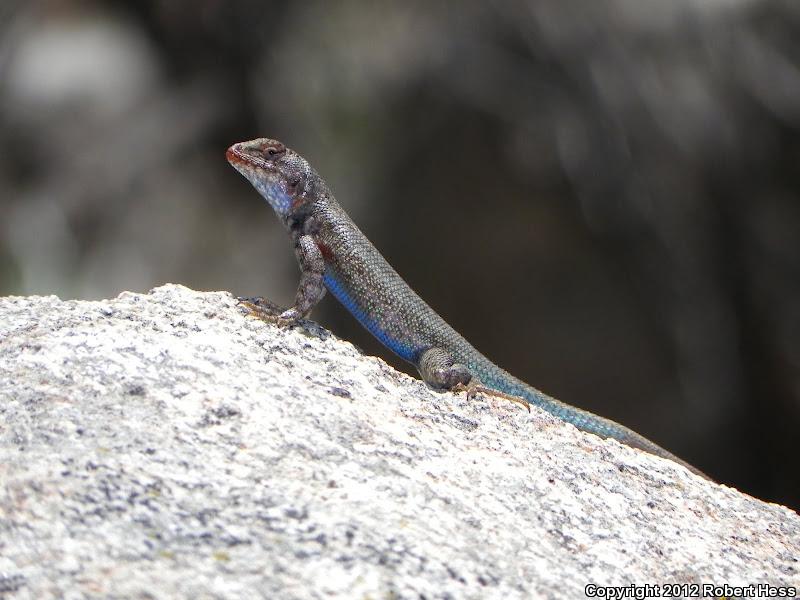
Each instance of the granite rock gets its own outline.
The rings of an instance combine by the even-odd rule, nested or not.
[[[687,584],[800,586],[800,517],[790,510],[701,479],[675,464],[579,431],[536,409],[528,413],[506,400],[436,392],[309,322],[284,329],[249,317],[230,294],[166,285],[145,294],[127,293],[105,301],[63,301],[55,297],[0,297],[0,596],[18,598],[71,597],[332,598],[583,598],[587,585],[608,586]]]

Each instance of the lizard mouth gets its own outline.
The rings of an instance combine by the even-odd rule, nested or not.
[[[234,166],[248,166],[274,172],[281,171],[279,163],[287,154],[287,148],[281,142],[264,138],[233,144],[226,152],[226,159]]]
[[[244,166],[248,166],[262,169],[274,172],[278,171],[277,165],[272,161],[265,159],[264,156],[250,148],[244,147],[240,142],[233,145],[226,150],[226,158],[229,163],[235,167],[239,165]]]
[[[231,164],[242,162],[241,161],[240,155],[236,147],[236,145],[232,145],[227,149],[225,154],[227,161]]]

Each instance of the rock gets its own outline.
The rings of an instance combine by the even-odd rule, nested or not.
[[[0,297],[0,594],[21,598],[105,596],[128,597],[405,598],[583,598],[586,586],[690,584],[800,586],[800,518],[794,512],[699,478],[678,465],[581,432],[535,409],[529,414],[509,401],[435,392],[310,322],[285,329],[248,317],[229,293],[203,293],[170,284],[146,294],[125,293],[108,301],[62,301],[55,297]]]

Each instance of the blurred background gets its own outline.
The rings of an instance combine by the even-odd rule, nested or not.
[[[427,2],[269,2],[262,0],[37,1],[3,0],[0,4],[0,295],[55,294],[63,298],[106,298],[171,282],[241,295],[264,295],[285,306],[291,303],[299,274],[291,246],[271,210],[223,158],[228,144],[258,136],[276,137],[306,156],[329,183],[341,204],[412,287],[479,349],[512,373],[562,400],[620,421],[671,450],[719,480],[763,499],[800,507],[800,111],[800,2],[794,0],[530,0]],[[344,338],[406,370],[328,296],[312,316]]]

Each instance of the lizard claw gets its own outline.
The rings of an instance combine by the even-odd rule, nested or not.
[[[292,325],[299,317],[294,309],[283,310],[271,301],[261,297],[237,297],[238,304],[247,310],[248,315],[269,323],[274,323],[282,327]]]

